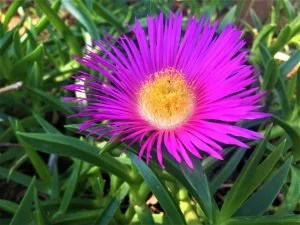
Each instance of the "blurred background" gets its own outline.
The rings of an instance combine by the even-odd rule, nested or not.
[[[299,0],[186,0],[178,1],[156,0],[34,0],[0,0],[0,181],[0,224],[137,224],[276,224],[300,224],[300,125],[300,49],[300,31]],[[220,21],[220,31],[229,24],[235,23],[242,31],[249,50],[249,60],[260,73],[259,81],[262,89],[267,90],[264,109],[274,115],[271,119],[242,124],[266,135],[267,139],[251,143],[252,149],[246,152],[233,148],[226,148],[226,159],[220,162],[207,156],[193,174],[168,159],[167,168],[164,172],[154,162],[148,166],[136,160],[135,149],[128,150],[128,155],[119,155],[125,147],[117,143],[108,143],[106,139],[85,138],[83,134],[78,134],[77,129],[80,119],[68,117],[77,110],[68,102],[63,101],[63,97],[72,96],[61,87],[74,82],[70,77],[78,68],[99,77],[99,74],[81,67],[72,56],[82,56],[92,41],[103,38],[108,34],[117,37],[124,33],[130,35],[127,25],[133,25],[136,17],[146,26],[146,15],[155,15],[161,12],[167,15],[171,12],[183,12],[185,24],[188,17],[205,15],[213,21]]]

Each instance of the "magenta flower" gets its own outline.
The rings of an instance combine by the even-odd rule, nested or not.
[[[140,143],[139,159],[144,155],[148,164],[152,153],[156,151],[156,156],[160,165],[164,168],[162,151],[167,151],[179,164],[184,160],[187,165],[192,168],[191,155],[200,158],[202,153],[208,154],[218,159],[222,159],[222,145],[232,145],[248,148],[249,146],[241,141],[240,138],[253,140],[263,137],[259,133],[240,127],[235,123],[244,120],[252,120],[269,116],[259,110],[263,92],[257,93],[259,89],[255,84],[258,76],[253,73],[253,68],[245,63],[247,52],[241,48],[246,44],[240,38],[241,32],[230,25],[219,34],[216,31],[218,27],[217,23],[212,24],[203,17],[199,22],[194,18],[189,18],[185,30],[182,30],[182,15],[171,15],[166,20],[161,14],[155,17],[147,16],[147,30],[143,29],[138,20],[132,29],[133,35],[123,35],[117,40],[95,41],[95,45],[102,50],[97,54],[95,48],[77,61],[98,72],[103,78],[92,76],[83,72],[75,78],[82,81],[78,84],[69,85],[65,88],[73,91],[86,93],[86,98],[75,98],[78,102],[83,100],[87,102],[76,116],[88,117],[87,121],[81,124],[80,130],[89,130],[91,134],[103,134],[104,130],[103,125],[110,129],[104,133],[111,135],[113,139],[119,137],[122,142],[126,141],[130,145],[136,142]]]

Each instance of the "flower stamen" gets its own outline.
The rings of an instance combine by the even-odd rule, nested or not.
[[[143,84],[140,90],[139,96],[139,100],[140,110],[142,114],[151,124],[160,129],[170,129],[176,127],[186,120],[191,113],[193,107],[194,101],[194,96],[192,92],[192,88],[187,84],[181,71],[176,70],[172,68],[169,68],[162,71],[156,73],[150,76],[147,81]]]

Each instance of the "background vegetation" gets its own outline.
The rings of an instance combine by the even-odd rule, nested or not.
[[[299,0],[256,1],[188,0],[184,1],[92,0],[58,0],[48,1],[0,0],[1,7],[0,30],[0,225],[37,224],[41,225],[58,224],[64,225],[89,224],[210,224],[236,225],[243,224],[289,225],[300,224],[300,162],[300,74],[299,70],[300,50],[300,29]],[[103,38],[107,33],[116,36],[128,32],[127,24],[133,24],[136,16],[145,26],[145,17],[150,14],[177,12],[182,10],[186,16],[208,15],[212,20],[219,20],[222,28],[231,23],[236,23],[243,31],[250,53],[249,61],[260,71],[259,81],[262,89],[266,89],[265,110],[275,115],[270,119],[241,124],[266,135],[264,140],[248,143],[253,147],[247,151],[229,147],[225,149],[226,159],[222,162],[207,156],[201,163],[195,163],[196,167],[193,171],[175,162],[165,154],[166,169],[164,172],[153,160],[149,166],[136,158],[137,147],[129,148],[125,154],[119,155],[125,146],[78,134],[76,129],[81,121],[77,118],[67,118],[76,110],[61,99],[70,95],[61,88],[72,81],[70,77],[74,70],[83,68],[72,58],[73,54],[82,55],[86,45],[92,44],[92,39]]]

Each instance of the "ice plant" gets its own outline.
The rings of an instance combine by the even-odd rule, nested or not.
[[[69,85],[65,88],[73,91],[86,93],[86,98],[75,98],[78,102],[83,100],[87,102],[76,116],[89,117],[80,127],[80,131],[89,130],[90,134],[103,134],[105,126],[109,130],[104,132],[114,138],[119,137],[122,142],[129,144],[140,142],[139,158],[145,155],[147,163],[155,151],[160,166],[164,168],[162,151],[167,151],[179,164],[184,160],[187,165],[192,168],[191,156],[201,158],[202,153],[208,154],[218,159],[222,159],[222,145],[232,145],[249,148],[240,138],[254,140],[262,137],[259,133],[240,127],[236,123],[243,120],[252,120],[268,116],[268,114],[259,111],[262,92],[258,93],[257,76],[251,66],[246,64],[247,51],[243,49],[245,42],[240,39],[242,33],[232,26],[227,26],[221,33],[217,33],[218,23],[212,24],[203,17],[199,21],[195,18],[189,18],[185,30],[182,25],[182,14],[171,15],[167,18],[161,15],[147,17],[147,28],[143,29],[137,19],[130,35],[124,35],[115,40],[111,38],[103,41],[95,41],[95,48],[91,49],[83,58],[78,58],[78,62],[98,72],[99,78],[83,72],[75,77],[80,83]]]

